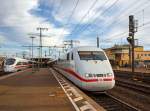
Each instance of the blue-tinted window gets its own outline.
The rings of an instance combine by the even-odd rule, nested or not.
[[[79,51],[78,54],[79,52],[80,60],[107,60],[106,56],[105,56],[104,52],[100,51]]]

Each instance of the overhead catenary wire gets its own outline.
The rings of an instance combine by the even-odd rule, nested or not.
[[[86,17],[96,4],[98,0],[95,0],[93,3],[84,15],[80,20],[79,23],[75,26],[73,30],[76,30],[77,28]]]
[[[106,5],[110,0],[108,0],[104,2],[105,3],[98,8],[100,9]],[[73,33],[74,32],[79,30],[74,30],[78,28],[76,27],[75,27],[71,33],[72,35]],[[101,13],[100,12],[100,14],[101,14]],[[78,26],[79,26],[79,25],[78,24]]]
[[[117,20],[117,18],[125,17],[126,15],[130,13],[133,12],[135,13],[133,14],[136,14],[142,11],[148,7],[149,7],[150,4],[146,2],[150,2],[150,0],[147,1],[142,4],[147,4],[146,5],[143,9],[142,7],[142,10],[138,10],[139,6],[140,5],[142,5],[140,4],[137,6],[136,7],[138,8],[134,9],[139,11],[136,11],[136,12],[132,10],[132,11],[127,13],[127,14],[121,13],[122,12],[126,11],[124,10],[128,11],[130,8],[129,7],[135,5],[135,2],[138,3],[137,1],[134,1],[132,4],[122,11],[120,13],[121,15],[115,17],[114,21],[109,25],[106,27],[108,27],[117,23],[118,25],[119,21],[123,20],[121,19]],[[127,9],[128,10],[126,10],[126,9]],[[123,14],[124,14],[124,15],[123,16]],[[143,23],[144,25],[144,22]],[[102,31],[102,33],[103,33],[103,32]]]
[[[114,2],[106,9],[101,13],[99,13],[99,15],[91,22],[93,23],[97,21],[100,17],[102,15],[105,13],[115,5],[116,5],[116,3],[120,0],[115,0],[115,2]],[[83,27],[79,30],[82,31],[89,27],[91,24],[90,22],[89,24],[87,24]]]
[[[119,34],[111,36],[106,40],[115,39],[114,37],[117,37],[127,33],[128,33],[128,31],[124,31],[126,32],[123,32]],[[141,28],[145,26],[150,25],[150,21],[147,22],[142,24],[137,27],[140,28]],[[140,31],[145,29],[140,29],[142,30],[137,30]],[[118,39],[119,38],[117,38],[117,39]]]
[[[123,32],[118,34],[110,36],[108,39],[105,39],[107,41],[107,40],[111,40],[116,38],[116,39],[119,39],[122,38],[124,34],[127,34],[128,33],[128,31]],[[139,26],[138,26],[138,28],[141,28],[147,26],[147,25],[150,25],[150,21],[147,22],[146,23],[144,23],[144,25],[143,24]],[[139,29],[138,32],[144,30],[144,29]],[[118,36],[122,36],[122,37],[118,38]],[[117,38],[116,37],[117,37]]]
[[[112,22],[107,27],[109,27],[115,24],[115,23],[116,25],[119,24],[119,21],[121,21],[122,19],[119,19],[126,16],[126,14],[123,13],[125,11],[128,11],[130,8],[129,8],[131,6],[132,7],[132,5],[135,5],[135,2],[139,3],[137,1],[135,1],[129,6],[125,9],[123,11],[122,10],[119,16],[118,15],[114,18],[114,21]],[[150,5],[149,3],[150,3],[150,1],[147,1],[143,3],[144,5],[145,3],[147,4],[147,2],[149,2],[148,5],[146,5],[146,7],[143,8],[142,10],[134,12],[137,13],[148,7]],[[138,5],[137,8],[139,7],[139,5],[142,5],[140,4]],[[102,33],[104,33],[104,29]],[[94,32],[97,33],[98,31]],[[126,9],[128,9],[126,10]],[[136,10],[137,10],[137,9]],[[124,15],[123,14],[124,14]],[[143,22],[144,23],[144,22]],[[117,23],[117,24],[116,23]]]
[[[120,12],[120,13],[115,16],[111,23],[110,23],[105,27],[107,27],[111,26],[115,24],[121,20],[123,20],[119,18],[126,16],[124,15],[126,14],[124,14],[126,10],[127,12],[130,8],[131,7],[134,5],[134,7],[136,3],[137,3],[139,2],[135,1],[133,2],[127,7]],[[104,29],[105,28],[101,29],[102,32],[103,30],[102,34],[103,32],[104,34]],[[97,33],[99,30],[97,31],[95,32]],[[92,29],[91,28],[91,30],[92,30]],[[94,29],[93,28],[93,30],[94,30]]]
[[[116,37],[111,39],[110,37],[109,39],[105,39],[100,42],[103,42],[103,43],[112,43],[112,40],[118,40],[118,39],[121,39],[122,40],[122,38],[126,37],[125,38],[128,36],[124,34],[128,34],[128,32],[124,32],[117,35],[113,35],[113,36],[111,36],[111,37]],[[139,31],[143,31],[143,29],[140,30]],[[120,36],[120,37],[119,36]],[[118,38],[119,37],[119,38]]]
[[[122,19],[119,19],[119,18],[124,17],[126,14],[123,13],[120,13],[120,15],[119,16],[117,16],[114,18],[114,22],[110,23],[107,27],[111,26],[117,23],[118,24],[119,21]],[[131,6],[132,7],[134,5],[135,6],[135,4],[140,2],[135,1],[132,4],[122,11],[123,12],[130,9]],[[148,4],[142,9],[147,8],[150,5],[148,2],[150,2],[150,1],[145,1],[145,2],[143,2],[143,4]],[[138,4],[138,6],[135,7],[139,8],[139,5],[141,5],[141,4]],[[95,33],[98,33],[99,30],[96,30],[96,32]],[[91,29],[91,30],[88,31],[94,30],[94,28]],[[137,14],[139,11],[136,11]],[[103,32],[102,33],[104,33],[104,30],[102,30]],[[138,10],[138,9],[135,9]],[[135,2],[136,2],[136,3]],[[141,11],[141,10],[140,10]],[[124,14],[124,15],[123,14]],[[119,20],[118,19],[119,19]],[[100,27],[101,28],[101,27]]]
[[[54,0],[51,0],[51,4],[52,10],[54,7],[54,2],[55,4]]]
[[[123,17],[121,15],[123,15],[122,13],[120,16],[117,17],[117,18],[114,19],[115,21],[110,24],[107,27],[109,28],[111,25],[113,25],[117,23],[118,24],[117,22],[119,22],[120,21],[120,17]],[[110,37],[106,39],[105,41],[111,40],[110,39],[114,38],[114,37],[117,37],[125,34],[128,33],[128,31],[126,31],[122,33]],[[144,10],[143,9],[147,8],[150,4],[149,3],[150,3],[150,1],[145,1],[143,4],[145,4],[146,3],[147,5],[144,8],[142,8],[142,10],[139,10],[134,13],[137,13]],[[133,5],[135,2],[132,3],[130,6],[127,7],[127,8]],[[140,28],[141,26],[144,25],[144,21],[143,24],[139,26]],[[141,4],[138,4],[138,6],[136,6],[138,8],[139,5],[141,5]],[[95,32],[95,33],[98,33],[98,31]],[[100,33],[104,33],[104,29],[103,32]],[[125,9],[124,10],[125,10]],[[129,9],[128,10],[129,10]],[[137,9],[136,10],[137,10]],[[125,15],[124,15],[125,16]],[[117,19],[118,18],[118,19]],[[116,19],[117,19],[117,20]],[[119,19],[119,20],[118,20]],[[92,29],[91,29],[92,30]]]
[[[68,19],[66,25],[66,27],[69,23],[73,15],[74,14],[79,3],[79,0],[76,0],[76,2],[71,14]]]
[[[110,36],[108,39],[103,40],[104,43],[106,41],[107,42],[107,41],[111,41],[113,39],[114,41],[115,39],[119,39],[125,37],[123,35],[128,34],[128,31],[124,31],[125,32],[119,33],[119,34],[115,34],[115,35]],[[138,28],[141,28],[147,26],[147,25],[150,25],[150,21],[147,22],[146,23],[144,23],[144,25],[143,24],[139,26],[138,26]],[[144,29],[140,29],[138,30],[138,33],[139,31],[143,31]],[[119,37],[120,35],[121,37]],[[119,37],[119,38],[118,37]]]
[[[79,3],[79,0],[76,0],[75,6],[74,7],[69,17],[68,18],[67,22],[66,23],[63,27],[68,26],[68,24],[69,24],[72,17],[75,12],[76,9]],[[63,29],[60,35],[61,37],[63,35],[64,31],[64,29]]]
[[[56,11],[55,10],[55,14],[57,14],[61,8],[63,1],[64,0],[60,0],[60,2]]]

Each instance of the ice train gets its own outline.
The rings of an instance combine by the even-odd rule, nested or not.
[[[31,63],[32,61],[20,58],[15,58],[17,57],[13,58],[6,58],[4,62],[4,72],[14,72],[22,70],[31,66],[33,64]]]
[[[79,87],[84,90],[91,91],[105,91],[113,88],[115,84],[115,79],[113,71],[110,63],[105,53],[101,48],[93,47],[81,46],[83,47],[77,47],[72,49],[58,60],[57,65],[58,69],[62,71],[64,76],[66,77],[75,84]]]

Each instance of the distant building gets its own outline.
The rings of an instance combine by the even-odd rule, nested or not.
[[[106,49],[105,50],[106,53],[111,63],[111,64],[121,66],[129,66],[131,63],[132,58],[131,53],[131,46],[129,45],[114,45],[113,47]],[[137,64],[137,65],[141,63],[146,64],[150,63],[150,51],[144,51],[144,50],[143,46],[135,46],[135,64]]]
[[[2,71],[5,58],[6,57],[0,57],[0,71]]]

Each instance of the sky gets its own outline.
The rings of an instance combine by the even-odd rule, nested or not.
[[[149,35],[150,29],[150,0],[89,0],[0,0],[0,55],[18,55],[23,53],[29,54],[29,48],[21,46],[27,46],[31,45],[31,36],[35,36],[34,45],[39,45],[39,30],[37,30],[38,27],[47,28],[49,30],[43,30],[42,33],[44,35],[42,40],[42,44],[46,46],[55,46],[53,45],[61,46],[63,45],[63,41],[68,40],[77,40],[81,42],[76,45],[85,46],[96,46],[96,37],[98,36],[100,39],[100,48],[107,48],[112,46],[115,44],[127,44],[126,38],[128,37],[128,19],[129,15],[134,15],[135,20],[138,20],[138,30],[135,34],[135,38],[139,40],[139,45],[143,45],[146,50],[150,50],[150,39]],[[34,55],[38,57],[38,49],[34,47]],[[43,53],[46,51],[48,56],[48,48],[44,48]]]

